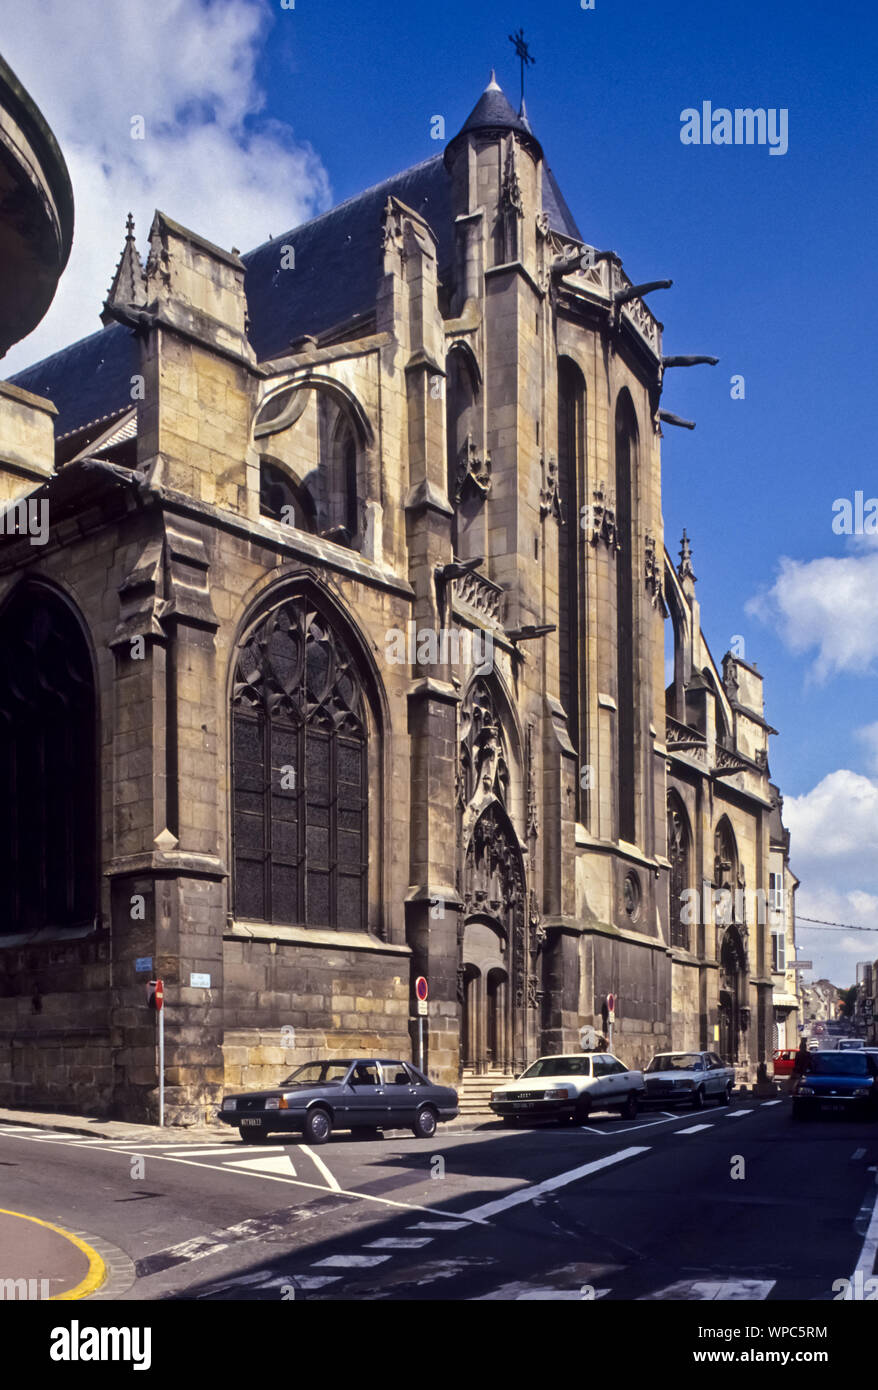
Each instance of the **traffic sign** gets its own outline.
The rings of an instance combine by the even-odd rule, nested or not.
[[[608,1012],[613,1015],[615,1011],[615,995],[611,993],[607,995],[606,1001]]]
[[[418,1016],[423,1017],[428,1015],[428,1005],[426,999],[418,999]]]
[[[147,987],[147,1001],[149,1006],[159,1012],[163,1009],[163,980],[159,980],[149,981]]]
[[[428,997],[428,983],[425,977],[420,976],[416,979],[415,986],[416,994],[419,1001],[426,1001]]]

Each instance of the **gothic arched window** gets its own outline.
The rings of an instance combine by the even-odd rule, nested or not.
[[[634,536],[632,483],[636,475],[637,426],[632,402],[628,390],[622,390],[617,404],[615,426],[616,522],[619,551],[616,560],[617,634],[617,761],[619,809],[619,838],[633,843],[636,838],[636,707],[634,642],[635,630],[634,594]]]
[[[3,661],[0,673],[0,933],[9,934],[92,924],[97,911],[97,788],[96,701],[91,659],[81,628],[65,602],[46,589],[25,588],[11,602],[0,622]]]
[[[235,916],[276,923],[364,930],[367,924],[367,724],[363,688],[350,651],[331,623],[304,595],[290,598],[263,618],[243,642],[237,661],[232,701],[232,778]]]
[[[286,471],[268,459],[262,459],[260,465],[260,514],[311,533],[315,528],[315,512],[313,502],[306,488],[296,484]]]
[[[670,919],[670,945],[690,949],[688,922],[683,921],[683,910],[690,899],[683,896],[689,888],[689,865],[690,839],[686,815],[679,798],[672,792],[668,797],[667,823],[668,829],[668,858],[671,864],[669,913]]]
[[[583,669],[581,657],[584,641],[583,621],[585,612],[584,578],[585,567],[582,561],[583,529],[579,523],[580,499],[585,490],[585,386],[581,371],[570,358],[562,357],[558,365],[558,490],[562,522],[558,534],[558,575],[559,695],[568,718],[568,728],[581,764],[587,761],[586,753],[584,692],[581,688]],[[579,804],[578,819],[584,820],[583,807],[588,800],[577,777],[576,782]]]

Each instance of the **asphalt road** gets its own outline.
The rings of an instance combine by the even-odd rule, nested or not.
[[[112,1273],[96,1296],[138,1300],[377,1300],[738,1299],[824,1301],[835,1299],[834,1281],[874,1271],[878,1231],[878,1125],[830,1115],[808,1124],[792,1123],[788,1101],[747,1100],[697,1113],[645,1112],[633,1123],[608,1115],[582,1128],[485,1126],[472,1131],[443,1129],[427,1143],[399,1133],[365,1143],[340,1135],[316,1149],[276,1136],[264,1146],[244,1146],[231,1134],[201,1144],[171,1139],[136,1142],[83,1138],[14,1126],[0,1126],[1,1208],[53,1223],[97,1244]]]

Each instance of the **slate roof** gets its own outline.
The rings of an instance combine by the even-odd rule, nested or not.
[[[365,324],[374,304],[382,263],[380,227],[387,198],[392,195],[423,216],[437,236],[440,280],[451,265],[453,250],[450,179],[441,154],[397,174],[243,256],[250,325],[249,337],[259,362],[287,354],[291,340],[308,333],[316,337],[362,314]],[[130,330],[121,324],[113,324],[11,377],[13,384],[52,400],[58,411],[56,430],[58,437],[117,414],[130,404],[131,376],[139,370],[139,347]],[[549,168],[543,163],[543,205],[553,229],[581,240],[580,232]],[[485,99],[495,100],[497,94],[488,89],[468,120],[486,118]],[[281,249],[285,244],[294,248],[294,269],[280,269]],[[520,123],[503,95],[504,117]]]

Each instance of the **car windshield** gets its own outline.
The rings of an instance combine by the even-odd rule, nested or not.
[[[588,1057],[557,1057],[540,1059],[523,1073],[521,1079],[528,1079],[539,1077],[569,1075],[590,1075],[590,1069]]]
[[[812,1057],[810,1070],[812,1074],[817,1074],[847,1076],[861,1076],[869,1074],[869,1070],[867,1058],[862,1052],[819,1052]]]
[[[702,1060],[699,1054],[667,1054],[656,1056],[649,1064],[646,1072],[656,1072],[672,1070],[679,1070],[684,1071],[693,1070],[700,1066]]]
[[[350,1069],[351,1064],[350,1060],[308,1062],[295,1070],[280,1084],[285,1085],[299,1084],[310,1085],[325,1084],[329,1082],[342,1082]]]

